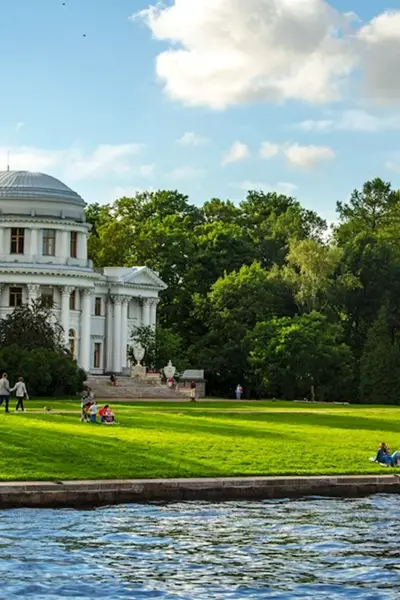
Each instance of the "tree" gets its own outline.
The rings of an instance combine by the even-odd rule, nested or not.
[[[50,307],[45,306],[41,301],[36,301],[29,305],[22,305],[16,308],[8,315],[4,318],[0,320],[0,347],[15,346],[21,349],[31,350],[35,348],[45,348],[59,352],[63,350],[63,329],[54,316]]]
[[[292,318],[274,318],[269,321],[258,323],[249,335],[249,363],[254,384],[260,396],[271,396],[292,399],[309,395],[320,400],[344,400],[352,397],[352,382],[353,360],[351,349],[343,342],[343,332],[340,325],[329,322],[327,318],[316,312]]]
[[[400,404],[400,350],[398,337],[394,328],[387,301],[381,308],[375,321],[369,330],[360,365],[360,398],[362,402],[381,404]]]
[[[290,289],[282,279],[278,269],[268,271],[256,262],[249,266],[245,266],[217,280],[206,297],[198,295],[194,297],[195,314],[199,320],[205,324],[205,333],[195,341],[188,354],[189,361],[193,364],[205,369],[210,393],[230,395],[239,381],[243,383],[248,394],[250,391],[247,376],[247,347],[246,338],[248,331],[253,329],[257,322],[269,319],[277,315],[293,315],[296,309]]]
[[[325,310],[331,300],[335,287],[339,283],[335,275],[342,257],[343,251],[337,247],[328,245],[312,239],[298,241],[292,241],[287,259],[287,266],[283,272],[286,279],[292,284],[296,300],[300,309],[308,311]]]

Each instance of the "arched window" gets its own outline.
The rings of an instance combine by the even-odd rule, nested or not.
[[[70,329],[69,332],[69,343],[70,351],[73,357],[76,357],[76,335],[74,329]]]

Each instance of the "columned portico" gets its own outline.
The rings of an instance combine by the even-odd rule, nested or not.
[[[84,370],[89,371],[91,364],[90,358],[91,338],[91,308],[93,292],[92,288],[85,288],[83,291],[82,305],[81,320],[81,341],[80,364]]]
[[[121,372],[121,338],[122,316],[122,296],[118,295],[113,295],[112,299],[114,303],[114,314],[113,347],[113,371],[117,373]]]

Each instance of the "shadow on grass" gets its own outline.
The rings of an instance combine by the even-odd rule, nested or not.
[[[345,414],[341,415],[335,414],[294,413],[278,413],[275,412],[271,413],[246,413],[245,418],[246,421],[253,421],[268,424],[268,423],[281,424],[289,426],[299,426],[332,428],[350,430],[359,430],[382,431],[390,433],[400,433],[400,423],[394,420],[384,419],[373,417],[370,418]],[[243,419],[244,415],[239,413],[230,413],[228,418],[235,419]],[[212,418],[220,419],[226,418],[226,415],[215,413]]]

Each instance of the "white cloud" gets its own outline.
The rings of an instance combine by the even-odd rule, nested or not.
[[[24,127],[24,123],[22,122],[18,122],[16,125],[15,130],[17,133]]]
[[[186,132],[182,137],[177,140],[177,143],[181,145],[186,147],[191,146],[197,147],[206,144],[209,140],[206,138],[199,135],[194,132]]]
[[[361,91],[365,98],[379,104],[400,103],[400,73],[399,69],[400,37],[400,10],[387,10],[364,24],[353,12],[341,12],[326,0],[200,0],[169,0],[169,3],[158,2],[134,15],[133,19],[145,23],[155,39],[167,42],[168,47],[157,56],[156,71],[167,95],[171,98],[193,106],[206,106],[217,110],[248,102],[294,100],[313,102],[330,102],[340,98],[352,75],[357,73],[357,94]]]
[[[326,146],[316,146],[312,145],[308,146],[304,146],[299,144],[293,144],[287,146],[284,150],[284,152],[288,162],[292,165],[304,168],[312,168],[322,161],[332,160],[335,156],[334,150]]]
[[[206,173],[205,170],[196,168],[189,166],[185,166],[183,167],[179,167],[175,169],[169,173],[169,177],[174,180],[179,181],[187,180],[192,179],[196,179],[205,176]]]
[[[151,186],[144,188],[140,186],[134,187],[136,186],[129,186],[125,187],[121,186],[117,186],[111,190],[107,197],[106,202],[112,202],[119,198],[126,197],[130,198],[135,196],[136,194],[146,192],[153,192],[156,190]]]
[[[249,147],[245,144],[239,141],[235,141],[227,153],[223,156],[222,161],[222,165],[225,166],[229,164],[239,162],[249,157],[251,153]]]
[[[313,131],[322,133],[331,132],[336,130],[349,131],[356,131],[374,133],[382,131],[400,130],[400,115],[395,114],[387,115],[375,115],[362,110],[349,110],[335,116],[332,119],[308,120],[303,121],[299,124],[299,128],[305,131]]]
[[[376,104],[384,105],[399,104],[400,92],[400,77],[399,66],[400,44],[400,10],[387,10],[373,19],[359,30],[357,36],[362,56],[364,95]]]
[[[240,184],[240,188],[246,191],[253,190],[257,191],[261,191],[265,193],[274,192],[279,193],[290,196],[297,190],[297,186],[289,182],[278,182],[273,185],[263,182],[256,182],[247,180]]]
[[[78,147],[59,150],[51,150],[25,146],[19,146],[12,148],[0,147],[0,164],[7,165],[7,156],[10,151],[10,169],[15,170],[42,171],[56,172],[70,180],[79,180],[113,174],[119,176],[133,173],[142,169],[143,175],[149,171],[149,166],[137,167],[132,159],[140,150],[140,144],[123,144],[121,145],[101,145],[91,152],[87,152]]]
[[[272,158],[278,155],[279,151],[279,145],[268,142],[262,142],[260,150],[260,156],[263,158],[267,160]]]
[[[69,156],[69,163],[68,170],[71,176],[76,179],[84,179],[90,177],[103,175],[104,173],[111,174],[122,175],[131,173],[135,167],[132,161],[132,157],[140,152],[141,146],[138,144],[128,144],[112,145],[108,144],[98,146],[92,153],[86,154],[79,149],[70,151]]]
[[[140,20],[148,26],[155,39],[167,41],[170,47],[157,56],[156,71],[169,97],[194,106],[204,106],[220,109],[250,101],[264,101],[288,99],[298,99],[315,102],[323,102],[338,98],[342,82],[355,66],[355,58],[344,33],[353,17],[339,12],[323,0],[210,0],[174,0],[168,5],[158,3],[134,15],[135,20]]]

